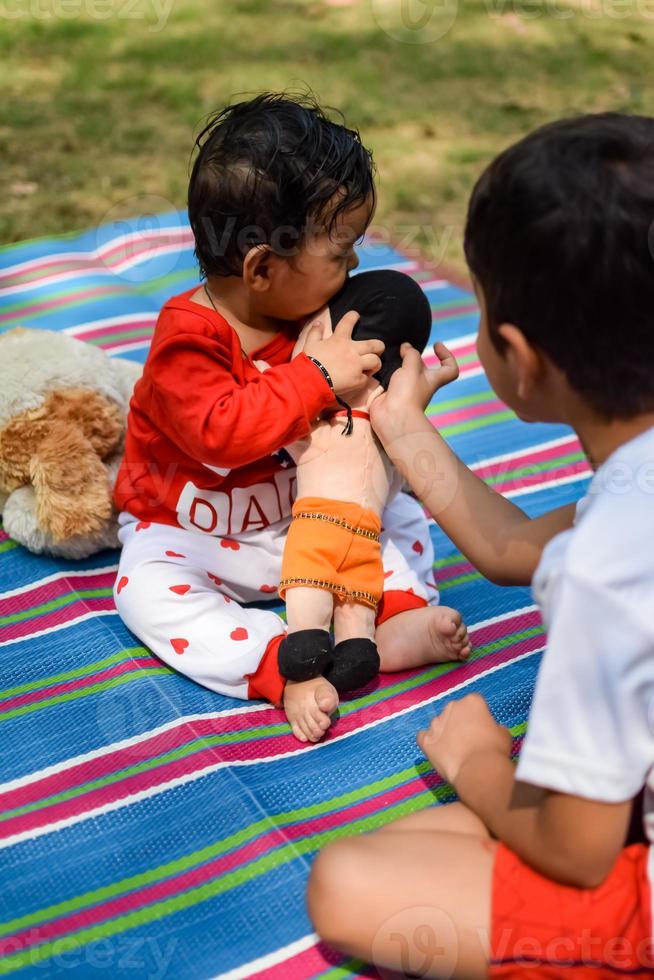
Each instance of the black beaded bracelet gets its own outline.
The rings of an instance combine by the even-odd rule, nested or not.
[[[353,430],[353,421],[352,410],[348,403],[339,397],[335,395],[337,403],[341,405],[347,411],[347,420],[341,435],[350,436]],[[334,391],[334,385],[332,379],[324,365],[317,359],[311,355],[306,355],[308,359],[317,366],[325,378],[332,391]]]
[[[334,391],[334,385],[331,377],[325,366],[315,357],[307,354],[308,359],[317,366],[323,375],[325,379],[329,385],[332,391]]]

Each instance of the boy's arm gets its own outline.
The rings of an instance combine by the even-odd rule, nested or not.
[[[516,781],[514,765],[510,758],[511,734],[496,723],[481,696],[473,694],[451,704],[433,721],[428,731],[419,733],[418,744],[432,763],[455,788],[461,801],[478,815],[494,837],[500,840],[524,861],[546,877],[579,888],[595,888],[604,880],[625,843],[631,812],[631,801],[606,803],[546,790]]]
[[[440,369],[429,371],[417,351],[407,346],[402,350],[403,366],[393,376],[387,392],[376,399],[371,406],[372,424],[390,459],[443,530],[461,551],[484,576],[499,584],[529,584],[540,559],[543,548],[556,534],[572,525],[575,511],[573,503],[532,520],[518,507],[489,487],[460,460],[424,415],[424,407],[437,389],[459,376],[456,361],[444,345],[437,345],[437,353],[441,361]]]

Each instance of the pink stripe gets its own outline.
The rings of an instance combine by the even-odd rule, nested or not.
[[[510,490],[520,489],[530,487],[536,488],[548,481],[571,477],[583,474],[590,474],[591,470],[586,460],[580,462],[553,469],[546,474],[540,473],[529,475],[525,475],[518,478],[504,482],[495,483],[493,487],[497,492],[504,493]]]
[[[136,237],[126,242],[121,242],[109,248],[101,247],[97,252],[105,260],[127,250],[133,250],[129,256],[131,258],[144,252],[150,251],[149,243],[153,242],[160,247],[165,247],[172,244],[193,243],[193,235],[191,229],[162,229],[161,233],[140,234],[136,232]]]
[[[544,449],[529,451],[495,463],[487,464],[471,464],[471,469],[479,476],[483,478],[501,474],[503,469],[508,471],[520,467],[542,462],[546,462],[577,451],[581,451],[581,446],[574,436],[562,444]]]
[[[216,718],[200,718],[191,723],[183,721],[178,725],[123,749],[117,750],[59,771],[41,779],[36,779],[22,786],[0,795],[0,810],[21,806],[29,802],[59,793],[69,788],[171,751],[190,740],[228,732],[242,731],[244,734],[253,729],[281,723],[282,717],[277,709],[271,707],[242,717],[229,715]],[[474,631],[471,635],[476,646],[482,646],[510,633],[519,632],[536,626],[541,622],[537,611],[532,611]],[[408,671],[401,674],[387,674],[379,676],[377,688],[382,690],[397,683],[399,677],[410,677],[414,672]],[[160,662],[153,657],[149,664]]]
[[[104,337],[110,337],[114,335],[139,328],[141,328],[145,331],[153,331],[157,316],[153,316],[151,320],[136,319],[127,321],[121,324],[117,324],[110,326],[103,326],[81,331],[75,331],[74,335],[76,339],[88,341]]]
[[[476,341],[468,341],[461,343],[454,338],[445,345],[460,357],[476,352]],[[439,365],[439,361],[435,354],[429,353],[423,357],[426,364],[431,367]]]
[[[302,746],[289,733],[259,740],[202,749],[192,755],[124,779],[120,782],[96,789],[74,799],[56,803],[49,807],[15,817],[3,822],[1,836],[6,837],[75,816],[111,802],[172,781],[180,776],[204,770],[219,761],[227,763],[271,757],[290,750],[294,752],[302,751]],[[405,707],[417,705],[483,673],[490,667],[504,665],[524,653],[537,649],[542,643],[542,637],[537,635],[468,664],[464,664],[418,689],[396,695],[386,700],[340,718],[335,728],[327,734],[327,741],[357,730],[374,720],[384,719]],[[106,764],[105,758],[92,760],[93,778],[98,778]],[[136,754],[130,758],[128,749],[115,754],[113,767],[127,754],[126,766],[138,760]],[[410,675],[411,671],[393,675],[392,684]],[[277,723],[283,721],[280,712],[275,712]],[[254,727],[252,718],[243,730]],[[12,794],[12,805],[16,805],[16,790]],[[58,791],[63,792],[63,786],[59,784]]]
[[[79,590],[107,588],[112,588],[116,577],[116,571],[89,576],[70,575],[65,578],[60,578],[42,585],[37,584],[31,590],[29,587],[17,594],[0,600],[0,616],[9,615],[18,612],[23,612],[28,607],[46,603],[69,593],[75,593]]]
[[[446,582],[466,574],[476,571],[473,565],[464,561],[439,570],[437,576],[437,581],[442,582]]]
[[[28,264],[19,272],[9,272],[0,274],[0,282],[7,280],[17,280],[32,273],[45,272],[60,269],[64,271],[84,271],[88,266],[101,267],[104,259],[125,248],[133,248],[137,245],[153,241],[165,245],[177,242],[184,243],[193,241],[193,236],[190,229],[164,229],[160,235],[154,235],[144,236],[130,242],[108,247],[109,243],[97,250],[97,255],[89,254],[89,258],[69,258],[64,255],[56,259],[45,257]],[[134,255],[149,251],[147,245],[139,251],[133,253]],[[22,285],[29,285],[31,280],[26,280]]]
[[[461,305],[436,310],[432,312],[432,321],[443,320],[465,314],[472,314],[480,312],[477,303],[466,303]]]
[[[60,696],[66,693],[92,686],[117,676],[145,667],[160,666],[160,662],[148,656],[141,658],[135,658],[86,676],[20,695],[0,702],[0,715],[22,706]],[[10,794],[13,807],[15,798],[14,794]]]
[[[111,342],[104,341],[99,345],[102,349],[107,351],[121,348],[126,345],[144,343],[142,344],[151,343],[154,326],[148,329],[148,330],[129,338],[125,338]]]
[[[7,950],[13,952],[95,924],[101,921],[162,900],[176,893],[187,891],[215,878],[226,875],[291,840],[298,840],[337,828],[343,824],[344,818],[349,822],[358,820],[406,800],[442,783],[436,773],[432,772],[423,777],[418,777],[398,787],[348,808],[340,809],[278,830],[274,829],[224,855],[181,874],[103,903],[23,931],[2,940],[1,944],[11,944]]]
[[[96,287],[86,290],[81,290],[73,295],[71,294],[66,294],[54,300],[24,306],[21,310],[21,316],[51,310],[63,305],[72,298],[80,300],[88,300],[113,294],[128,294],[128,289],[123,285],[108,285],[100,287]],[[8,313],[0,313],[0,322],[18,318],[15,311]]]
[[[9,540],[9,536],[4,530],[0,530],[0,543],[5,542],[3,541]]]
[[[506,410],[507,406],[502,402],[496,399],[486,402],[446,412],[439,412],[429,416],[433,424],[437,424],[440,427],[460,423],[475,418],[477,418],[497,412]]]
[[[19,639],[59,626],[72,622],[88,611],[101,612],[110,612],[115,611],[113,597],[100,597],[91,599],[80,599],[68,605],[50,613],[5,626],[0,629],[0,637],[4,643]]]

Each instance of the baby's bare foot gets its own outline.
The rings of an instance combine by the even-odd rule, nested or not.
[[[396,671],[434,663],[465,660],[470,654],[471,647],[466,627],[458,611],[444,606],[428,606],[400,613],[378,626],[376,637],[382,671]]]
[[[339,702],[338,694],[334,686],[323,677],[319,676],[310,680],[299,682],[287,681],[284,689],[283,706],[294,736],[301,742],[316,742],[321,739],[331,724],[331,716],[337,709]]]

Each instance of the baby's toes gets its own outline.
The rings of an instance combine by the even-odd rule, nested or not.
[[[298,721],[292,721],[291,724],[291,729],[294,736],[301,742],[306,743],[309,739],[302,729]]]

